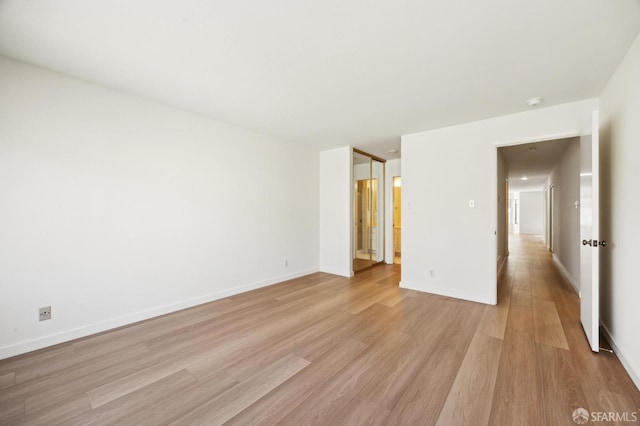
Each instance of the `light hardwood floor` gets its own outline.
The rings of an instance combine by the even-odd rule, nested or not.
[[[0,362],[0,425],[26,424],[71,425],[253,424],[328,425],[352,424],[527,425],[571,425],[574,408],[583,407],[590,411],[639,412],[640,395],[614,354],[591,354],[579,322],[578,299],[537,238],[514,238],[505,274],[500,278],[498,306],[490,306],[399,289],[399,265],[379,266],[350,279],[319,273]]]

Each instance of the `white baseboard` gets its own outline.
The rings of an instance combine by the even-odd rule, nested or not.
[[[400,282],[400,287],[402,288],[414,290],[429,293],[455,298],[475,302],[486,304],[495,304],[495,302],[492,303],[492,297],[483,294],[433,286],[422,283],[414,282],[408,282],[405,280]]]
[[[616,355],[638,389],[640,391],[640,367],[633,362],[631,358],[627,357],[625,354],[625,350],[615,341],[606,325],[600,322],[601,329],[606,338],[610,343]]]
[[[335,268],[320,267],[319,271],[322,272],[340,276],[347,277],[351,277],[354,275],[353,271],[349,271]]]
[[[318,272],[317,267],[292,273],[253,283],[236,287],[194,298],[166,305],[88,325],[7,346],[0,347],[0,360],[76,339],[138,322],[162,315],[174,312],[249,291]]]
[[[569,283],[571,284],[576,293],[576,294],[580,295],[580,289],[579,284],[575,282],[573,278],[565,267],[556,255],[557,254],[553,253],[552,256],[553,259],[556,264]]]

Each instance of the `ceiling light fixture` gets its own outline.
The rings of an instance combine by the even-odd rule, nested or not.
[[[525,176],[526,177],[521,177],[521,180],[525,181],[529,179]]]
[[[534,107],[539,105],[543,102],[543,98],[539,97],[533,97],[535,98],[531,98],[528,100],[526,102],[529,107]]]
[[[391,153],[396,153],[399,151],[396,149],[390,149],[386,152]]]

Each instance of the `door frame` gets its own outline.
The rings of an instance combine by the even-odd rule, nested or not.
[[[368,266],[355,272],[354,262],[357,251],[356,231],[353,227],[351,230],[351,276],[358,272],[373,268],[372,267],[385,262],[386,256],[386,229],[387,225],[386,208],[386,194],[387,190],[386,183],[386,164],[387,160],[361,150],[351,147],[351,171],[350,184],[352,188],[351,199],[351,226],[356,228],[355,218],[356,214],[355,207],[356,200],[357,182],[363,179],[355,179],[354,172],[354,155],[358,154],[369,158],[369,179],[369,198],[369,202],[372,203],[373,199],[371,192],[371,182],[376,181],[377,191],[377,223],[376,230],[377,246],[382,248],[382,260],[373,261],[371,250],[373,249],[372,244],[372,234],[368,231],[370,257]],[[382,177],[374,179],[372,175],[372,160],[382,164]]]
[[[548,205],[549,203],[548,212],[548,224],[547,222],[548,230],[548,250],[554,253],[554,237],[555,235],[554,230],[554,226],[557,218],[555,217],[554,210],[556,205],[555,198],[555,185],[550,185],[548,189]]]

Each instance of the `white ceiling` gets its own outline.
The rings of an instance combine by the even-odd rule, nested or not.
[[[561,157],[570,142],[576,140],[576,138],[563,139],[518,145],[498,148],[508,165],[509,192],[538,191],[542,190],[549,175]],[[527,178],[527,181],[522,180],[523,176]]]
[[[376,154],[399,145],[399,135],[526,110],[525,100],[534,96],[544,96],[546,106],[597,96],[640,29],[640,0],[548,0],[526,1],[502,0],[321,0],[237,0],[233,1],[175,0],[0,0],[0,54],[4,55],[290,141],[309,144],[320,149],[348,145],[379,150]]]

